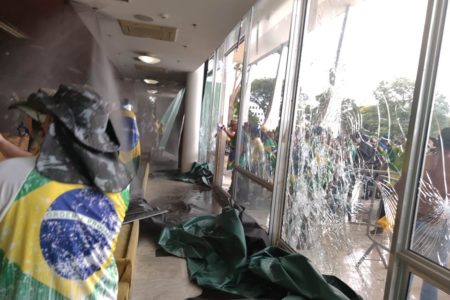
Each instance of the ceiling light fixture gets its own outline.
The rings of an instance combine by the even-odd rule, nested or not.
[[[157,98],[153,96],[149,96],[149,99],[151,103],[154,103],[156,99]]]
[[[136,14],[132,16],[134,17],[134,18],[141,21],[148,22],[152,22],[155,20],[152,17],[140,14]]]
[[[150,94],[155,94],[159,92],[156,90],[148,90],[146,91]]]
[[[144,82],[147,84],[158,84],[159,81],[152,79],[144,79]]]
[[[140,61],[148,64],[155,64],[161,61],[160,60],[160,59],[150,56],[146,55],[145,55],[141,55],[137,57]]]

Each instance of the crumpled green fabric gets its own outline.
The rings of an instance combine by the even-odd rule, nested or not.
[[[275,247],[268,247],[248,257],[244,231],[236,210],[227,207],[220,216],[210,215],[197,217],[177,226],[164,228],[159,239],[159,245],[170,254],[187,259],[187,265],[190,278],[200,286],[217,289],[221,291],[244,297],[295,300],[313,299],[334,300],[362,299],[351,288],[334,276],[321,275],[314,268],[306,257],[298,253],[292,254]]]
[[[204,163],[200,164],[201,163],[194,162],[191,168],[191,170],[185,173],[181,173],[177,170],[158,171],[154,173],[160,176],[164,176],[172,180],[182,181],[184,182],[202,185],[204,186],[211,187],[213,180],[213,174],[209,168],[208,163]]]

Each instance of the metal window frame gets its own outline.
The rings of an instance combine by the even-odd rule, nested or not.
[[[271,183],[257,176],[236,164],[233,171],[233,181],[236,181],[237,172],[246,177],[253,182],[272,192],[272,198],[270,216],[269,233],[273,215],[274,200],[276,201],[274,197],[274,187],[275,185],[278,166],[280,159],[278,155],[276,165],[274,181]],[[245,50],[241,88],[241,102],[245,97],[247,91],[248,75],[248,71],[249,49],[251,41],[251,32],[253,24],[253,19],[255,11],[255,6],[253,6],[251,10],[251,14],[249,19],[246,38]],[[290,49],[294,43],[292,41],[297,40],[295,33],[296,9],[297,3],[302,0],[292,0],[292,13],[290,27],[289,39],[287,43],[289,45],[285,77],[285,81],[290,80],[292,59],[296,57],[291,54],[295,52]],[[244,112],[241,105],[239,113],[238,129],[236,152],[237,150],[235,161],[239,162],[242,146],[241,140],[242,138],[242,121],[244,116]],[[285,84],[282,102],[282,114],[280,120],[280,136],[279,140],[281,140],[282,125],[291,121],[288,119],[284,119],[285,103],[286,99],[288,99],[289,89],[288,84]],[[234,186],[232,186],[232,204],[236,198],[236,191]],[[275,52],[275,50],[269,52],[258,58],[258,61],[261,60]],[[280,44],[280,46],[274,49],[283,49],[282,48],[284,44]],[[278,144],[278,153],[280,153],[280,144]]]
[[[213,98],[215,90],[216,69],[217,59],[217,53],[218,49],[214,50],[213,59],[213,66],[212,85],[210,93],[211,101],[210,99],[211,102],[209,110],[209,120],[212,124],[213,106]],[[211,142],[211,126],[209,126],[208,131],[208,135],[207,144],[208,142],[207,149],[207,153],[206,158],[209,165],[211,162],[210,148]]]
[[[308,1],[304,0],[294,0],[289,41],[289,48],[283,104],[280,125],[280,131],[278,143],[278,151],[274,181],[273,186],[273,191],[269,224],[269,238],[272,244],[277,245],[284,244],[281,238],[284,209],[289,163],[290,148],[295,117],[296,97],[298,86],[298,80],[303,39]]]
[[[222,185],[223,182],[224,162],[225,155],[221,154],[225,154],[226,138],[218,134],[216,140],[216,145],[214,177],[214,183],[215,187],[219,189],[224,195],[228,197],[229,195],[227,191],[223,190]],[[239,45],[245,41],[245,35],[241,35],[243,31],[241,27],[243,23],[243,20],[247,17],[244,17],[239,23],[238,35],[236,43],[230,46],[228,50],[223,52],[223,56],[224,66],[222,74],[223,82],[224,84],[221,90],[220,100],[219,107],[219,121],[223,121],[225,106],[225,91],[227,83],[226,81],[227,75],[227,69],[226,60],[227,56],[231,54],[238,49]],[[227,45],[225,44],[228,39],[228,37],[223,45],[224,50]],[[236,25],[231,34],[235,32],[237,27]],[[211,127],[218,125],[216,124],[211,124]],[[242,76],[241,81],[242,83]]]
[[[221,186],[222,184],[223,166],[223,162],[224,158],[221,154],[222,150],[225,151],[225,144],[221,134],[217,129],[216,140],[215,159],[214,166],[215,164],[214,171],[214,175],[213,179],[216,186]],[[222,48],[222,54],[221,59],[223,63],[223,67],[221,71],[222,80],[221,83],[218,107],[218,121],[221,122],[223,121],[224,106],[224,102],[226,79],[226,57],[225,53],[226,45],[226,40],[218,49]],[[211,124],[211,128],[217,128],[217,123],[215,124]]]
[[[405,156],[407,166],[402,173],[406,180],[404,190],[399,192],[399,199],[398,208],[390,254],[390,260],[386,283],[384,298],[394,300],[407,298],[409,282],[411,272],[424,277],[432,284],[446,292],[450,292],[450,286],[449,271],[418,255],[409,249],[414,225],[419,181],[421,177],[424,160],[425,149],[433,110],[434,90],[445,21],[448,0],[429,0],[428,5],[425,24],[418,70],[416,81],[408,135],[407,150]]]

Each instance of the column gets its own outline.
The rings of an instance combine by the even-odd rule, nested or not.
[[[203,85],[204,67],[203,63],[198,69],[188,74],[187,79],[185,102],[185,114],[182,145],[181,166],[181,171],[186,172],[190,170],[193,162],[194,164],[198,159],[200,128],[201,109]]]

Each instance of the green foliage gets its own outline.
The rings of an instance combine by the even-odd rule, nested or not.
[[[436,137],[440,132],[444,128],[450,126],[449,114],[450,110],[448,102],[444,96],[440,94],[435,95],[432,120],[431,122],[430,137]]]
[[[249,124],[254,127],[258,127],[259,125],[259,119],[257,115],[251,111],[249,111],[248,120]]]
[[[359,109],[354,100],[349,98],[347,98],[342,101],[341,106],[341,129],[345,135],[350,135],[358,131],[360,127],[360,116]]]
[[[378,102],[377,105],[358,107],[363,119],[363,128],[367,130],[369,135],[389,136],[391,140],[396,140],[404,138],[407,134],[409,123],[414,90],[414,82],[404,78],[399,78],[391,82],[381,81],[374,93],[374,95]],[[434,101],[433,120],[431,126],[430,136],[436,136],[441,129],[449,125],[449,107],[444,96],[437,94]]]
[[[274,92],[275,84],[275,78],[263,78],[261,79],[257,79],[252,82],[251,87],[250,101],[256,103],[262,110],[265,116],[267,116],[269,111],[273,96]]]

